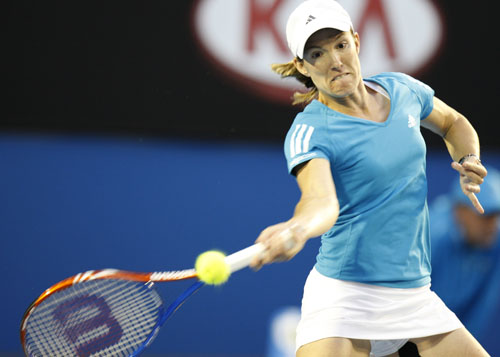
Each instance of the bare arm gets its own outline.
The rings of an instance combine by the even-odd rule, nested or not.
[[[329,230],[337,220],[339,209],[335,188],[328,161],[324,159],[313,159],[300,168],[297,174],[297,181],[302,194],[296,206],[292,218],[287,221],[269,227],[262,231],[256,241],[264,244],[266,248],[264,254],[253,259],[251,266],[256,269],[262,266],[276,261],[289,260],[301,250],[308,239],[319,236]],[[292,244],[286,244],[291,240]]]
[[[434,108],[430,115],[422,121],[422,126],[443,137],[447,148],[453,160],[452,166],[456,171],[460,173],[460,181],[463,192],[472,202],[479,213],[485,213],[475,194],[480,191],[480,186],[483,182],[487,172],[481,162],[473,156],[468,157],[461,165],[457,162],[467,155],[472,154],[479,158],[480,152],[479,140],[475,130],[467,119],[461,114],[446,104],[438,98],[434,98]]]

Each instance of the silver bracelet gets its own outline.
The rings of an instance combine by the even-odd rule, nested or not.
[[[476,158],[479,163],[481,163],[481,161],[479,157],[475,154],[469,153],[471,154],[468,154],[462,157],[458,162],[461,166],[465,160],[470,157],[472,157]]]

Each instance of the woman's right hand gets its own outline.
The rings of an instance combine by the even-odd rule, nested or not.
[[[302,250],[306,242],[310,238],[319,236],[326,232],[335,224],[339,211],[339,207],[329,161],[321,158],[309,160],[297,170],[297,180],[301,193],[301,197],[295,208],[293,217],[285,222],[270,226],[261,232],[256,242],[264,245],[264,252],[253,259],[250,265],[253,269],[259,269],[265,264],[289,260]]]
[[[293,258],[297,253],[301,251],[304,246],[307,239],[300,228],[289,221],[270,226],[262,231],[255,243],[261,243],[264,247],[264,251],[253,259],[250,265],[252,269],[256,270],[260,269],[263,265],[278,262],[287,261]]]

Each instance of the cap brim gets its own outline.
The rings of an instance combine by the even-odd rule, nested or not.
[[[329,28],[338,30],[344,32],[351,30],[351,24],[341,21],[325,21],[321,22],[319,21],[312,26],[307,28],[307,32],[306,30],[301,37],[297,51],[296,56],[302,59],[304,54],[305,46],[309,38],[315,33],[320,30]]]

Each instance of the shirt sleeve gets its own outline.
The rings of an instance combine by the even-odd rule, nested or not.
[[[420,119],[423,120],[429,116],[433,109],[433,100],[435,92],[431,87],[424,83],[410,76],[405,74],[399,73],[399,77],[412,91],[417,97],[422,107],[421,115]]]
[[[328,159],[326,144],[323,137],[322,132],[325,129],[300,120],[296,120],[288,132],[285,140],[284,149],[289,173],[295,174],[294,169],[299,165],[315,158],[323,158]]]

